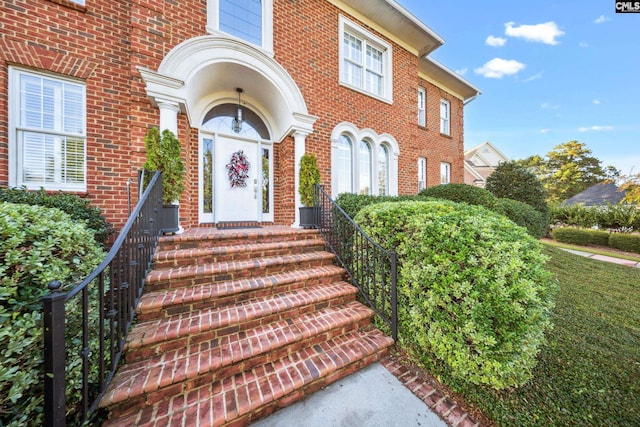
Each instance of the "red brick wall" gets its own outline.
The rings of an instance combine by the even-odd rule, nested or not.
[[[130,3],[99,0],[87,1],[87,7],[78,7],[64,0],[8,0],[0,12],[0,111],[7,112],[7,65],[17,64],[86,80],[87,90],[88,197],[99,206],[116,226],[121,226],[126,218],[126,180],[134,177],[144,161],[144,136],[148,128],[159,123],[158,111],[148,100],[143,82],[136,67],[141,66],[155,71],[166,54],[180,42],[206,33],[206,0],[165,1],[161,0],[135,0]],[[370,128],[379,134],[390,133],[400,145],[398,180],[400,194],[411,194],[417,191],[417,156],[427,157],[428,185],[439,184],[439,162],[446,161],[452,164],[452,182],[463,182],[463,121],[461,101],[418,77],[418,58],[352,17],[347,17],[387,41],[393,48],[393,103],[389,104],[339,85],[339,10],[328,2],[317,0],[284,1],[274,0],[274,58],[294,77],[305,99],[310,114],[318,117],[313,134],[306,139],[306,150],[317,154],[323,183],[330,189],[331,171],[331,132],[338,123],[348,121],[361,129]],[[292,224],[294,217],[294,140],[288,137],[274,146],[274,172],[275,222],[281,224]],[[180,114],[178,136],[183,143],[183,155],[187,169],[180,211],[181,222],[185,227],[196,226],[198,213],[198,130],[190,127],[185,115]],[[8,145],[6,113],[0,121],[0,186],[8,183],[7,167]],[[451,101],[451,136],[442,136],[439,132],[439,98]],[[419,84],[427,90],[427,127],[417,126],[417,92]]]

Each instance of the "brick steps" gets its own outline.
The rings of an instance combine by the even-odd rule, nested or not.
[[[147,275],[144,293],[137,308],[137,321],[128,336],[124,356],[125,364],[118,370],[99,406],[109,410],[109,419],[104,426],[240,426],[267,415],[385,356],[393,340],[369,325],[374,312],[355,300],[357,289],[343,280],[346,272],[333,264],[333,255],[322,250],[324,244],[316,230],[277,228],[235,231],[200,230],[162,238],[154,259],[154,270]]]

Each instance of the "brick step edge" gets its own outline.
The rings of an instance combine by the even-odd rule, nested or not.
[[[228,230],[222,232],[218,232],[211,230],[203,230],[202,234],[186,234],[168,236],[164,236],[159,239],[158,250],[162,251],[171,250],[188,249],[219,246],[226,246],[238,244],[244,244],[248,242],[257,243],[313,239],[317,238],[320,233],[316,230],[306,230],[284,227],[280,229]]]
[[[208,283],[242,279],[262,275],[267,275],[290,270],[331,264],[335,257],[332,253],[324,251],[270,257],[233,262],[223,262],[201,265],[196,265],[167,269],[149,271],[145,281],[145,287],[147,291],[200,285]]]
[[[270,276],[262,276],[232,281],[205,284],[199,286],[179,288],[164,291],[146,292],[141,298],[136,311],[139,322],[155,319],[206,308],[214,308],[264,296],[271,295],[313,285],[335,281],[341,281],[345,275],[345,270],[334,265],[318,267],[274,274]]]
[[[243,327],[252,327],[278,320],[294,317],[303,313],[341,304],[355,300],[357,288],[346,282],[336,282],[329,284],[322,284],[258,299],[246,301],[240,304],[169,317],[136,324],[127,336],[126,351],[133,351],[139,348],[146,347],[173,340],[189,339],[192,335],[210,333],[207,339],[213,339],[239,331]]]
[[[236,245],[162,251],[157,251],[153,257],[154,269],[163,269],[183,266],[208,264],[218,262],[238,261],[271,256],[318,251],[322,251],[326,245],[324,241],[318,235],[317,238],[300,240],[267,242]]]
[[[394,341],[373,327],[340,336],[230,377],[172,396],[158,396],[158,400],[147,402],[151,405],[130,414],[122,414],[123,418],[109,420],[102,427],[121,427],[135,425],[140,427],[181,426],[186,422],[196,426],[220,426],[228,424],[244,425],[270,414],[279,408],[284,407],[386,356]]]
[[[232,375],[257,365],[272,361],[305,347],[309,347],[343,334],[368,326],[374,311],[355,301],[344,305],[330,308],[313,313],[308,313],[298,318],[275,322],[271,324],[227,336],[222,339],[162,351],[148,359],[124,365],[115,376],[100,405],[111,406],[127,401],[129,405],[152,398],[152,394],[179,383],[183,383],[183,388],[190,389],[193,384],[219,380],[223,377]]]

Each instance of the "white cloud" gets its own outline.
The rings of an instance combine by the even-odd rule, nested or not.
[[[579,47],[584,48],[588,48],[590,45],[586,42],[579,42]]]
[[[486,63],[481,67],[475,69],[474,72],[488,78],[495,78],[499,79],[507,75],[514,75],[525,68],[526,65],[515,60],[508,60],[500,58],[494,58]]]
[[[505,45],[507,41],[507,39],[500,37],[496,37],[492,35],[489,35],[485,41],[485,44],[489,46],[496,47],[501,47]]]
[[[561,107],[558,105],[554,105],[548,102],[544,102],[541,106],[542,109],[557,110]]]
[[[545,134],[549,133],[553,130],[546,128],[545,129],[541,129],[540,132],[540,133]]]
[[[602,102],[601,101],[596,99],[594,99],[593,102],[593,104],[598,105]]]
[[[577,130],[582,133],[592,131],[610,131],[614,129],[612,126],[593,126],[589,127],[582,127]]]
[[[465,67],[465,68],[457,70],[455,70],[455,74],[456,73],[459,75],[464,76],[468,71],[468,67]]]
[[[540,72],[529,77],[523,80],[523,82],[529,82],[542,78],[543,74],[543,71]]]
[[[555,39],[565,34],[564,32],[560,30],[555,22],[551,21],[545,23],[533,25],[521,25],[517,27],[514,27],[515,22],[509,22],[505,24],[505,34],[512,37],[523,38],[527,41],[536,42],[552,45],[557,45],[559,42]]]
[[[597,24],[598,24],[606,22],[611,20],[612,19],[603,15],[601,15],[593,22]]]

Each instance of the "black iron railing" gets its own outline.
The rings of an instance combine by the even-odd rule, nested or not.
[[[397,310],[397,257],[395,251],[385,249],[369,237],[324,190],[321,186],[315,185],[314,198],[317,213],[317,225],[330,250],[336,255],[338,261],[346,270],[352,283],[359,289],[361,297],[376,313],[385,324],[389,327],[394,340],[398,339]]]
[[[145,275],[150,266],[160,232],[157,218],[162,205],[162,182],[160,172],[156,172],[105,259],[89,276],[69,292],[63,294],[61,282],[53,282],[49,286],[52,292],[43,298],[44,313],[45,427],[57,427],[85,422],[94,414],[101,398],[114,375],[122,353],[126,336],[133,319],[137,303],[142,293]]]

